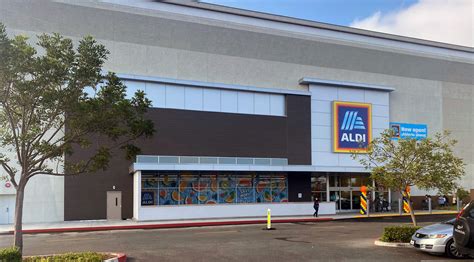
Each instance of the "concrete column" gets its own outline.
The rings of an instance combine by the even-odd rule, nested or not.
[[[326,178],[327,178],[326,183],[327,181],[326,186],[326,191],[327,195],[326,200],[328,202],[330,202],[330,196],[329,181],[329,173],[327,173]]]
[[[432,214],[432,199],[430,196],[428,199],[428,205],[429,213]]]
[[[141,201],[141,171],[135,171],[134,175],[133,176],[133,219],[138,221],[140,218],[139,213],[140,215]]]

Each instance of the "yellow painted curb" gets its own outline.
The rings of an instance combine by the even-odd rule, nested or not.
[[[456,211],[446,211],[444,212],[435,212],[430,214],[430,213],[425,212],[419,213],[415,213],[415,216],[424,215],[443,215],[458,214],[458,212]],[[406,216],[410,216],[410,214],[401,214],[403,215],[397,214],[373,214],[375,215],[370,215],[369,218],[371,217],[395,217]],[[353,218],[368,218],[366,215],[356,215],[358,216],[353,216]]]

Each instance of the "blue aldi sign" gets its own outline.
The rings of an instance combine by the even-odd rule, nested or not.
[[[144,205],[155,205],[155,201],[154,192],[152,191],[145,191],[141,192],[141,204]]]
[[[372,127],[371,104],[363,103],[359,103],[335,101],[333,103],[333,129],[334,133],[333,136],[334,152],[353,152],[353,151],[361,153],[366,152],[372,136]]]

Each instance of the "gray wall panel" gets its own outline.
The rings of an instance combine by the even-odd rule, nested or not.
[[[12,28],[35,31],[58,32],[72,36],[80,36],[91,34],[101,39],[122,42],[126,42],[152,46],[157,46],[188,50],[200,52],[259,59],[289,63],[393,75],[468,84],[473,84],[474,65],[463,63],[424,57],[327,43],[220,27],[128,13],[57,3],[27,2],[3,1],[1,3],[4,23]]]

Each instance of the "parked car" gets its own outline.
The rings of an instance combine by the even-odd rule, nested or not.
[[[416,231],[411,240],[410,244],[416,248],[422,251],[435,254],[445,254],[450,257],[457,258],[461,258],[465,256],[458,251],[454,244],[453,235],[453,229],[456,218],[450,220],[436,224],[430,225],[422,228]]]
[[[474,256],[474,201],[472,201],[467,205],[463,209],[459,214],[454,224],[453,232],[456,249],[460,251],[459,252],[466,255]]]

